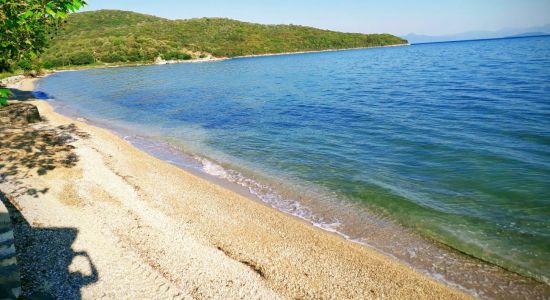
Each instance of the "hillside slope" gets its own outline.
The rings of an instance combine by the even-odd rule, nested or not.
[[[219,57],[232,57],[246,55],[365,47],[404,44],[406,40],[387,34],[374,34],[342,33],[302,26],[290,25],[264,25],[219,18],[206,18],[183,20],[170,20],[132,12],[109,10],[101,10],[70,15],[66,26],[55,36],[50,46],[41,57],[46,68],[96,63],[139,62],[153,61],[158,55],[165,59],[187,59],[212,56]]]

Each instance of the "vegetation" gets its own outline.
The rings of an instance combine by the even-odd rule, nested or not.
[[[43,55],[42,60],[46,68],[104,63],[152,62],[158,57],[169,60],[176,59],[181,60],[213,56],[218,57],[232,57],[246,55],[349,48],[380,46],[407,43],[403,39],[387,34],[370,34],[342,33],[308,27],[291,25],[262,25],[221,18],[207,18],[184,20],[169,20],[157,17],[124,11],[103,10],[69,15],[66,26],[53,40],[51,45]]]
[[[0,0],[0,72],[8,70],[15,64],[24,69],[28,69],[32,68],[32,61],[46,46],[51,33],[59,27],[63,19],[66,18],[68,13],[78,10],[86,2],[79,0],[58,0],[54,1],[32,0]]]
[[[38,54],[46,47],[48,39],[70,12],[74,12],[86,3],[81,0],[57,0],[53,1],[41,0],[0,0],[0,73],[12,70],[15,66],[24,70],[32,70],[35,66],[35,61]],[[7,98],[10,92],[6,89],[0,89],[0,106],[7,105]]]
[[[8,89],[2,88],[0,90],[0,107],[2,106],[6,106],[8,104],[7,99],[10,95],[11,93]]]

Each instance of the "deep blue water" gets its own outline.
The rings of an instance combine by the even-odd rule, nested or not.
[[[403,47],[240,59],[211,63],[107,69],[59,73],[40,81],[39,88],[75,114],[122,128],[133,134],[165,142],[198,159],[204,171],[242,184],[271,204],[320,223],[326,228],[351,235],[362,223],[346,224],[346,216],[331,207],[355,205],[471,255],[546,282],[550,273],[550,37],[529,38],[418,45]],[[315,209],[316,200],[323,209]]]

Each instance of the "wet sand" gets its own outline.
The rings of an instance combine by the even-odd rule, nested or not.
[[[465,299],[469,296],[429,277],[373,249],[359,245],[305,223],[144,153],[110,132],[57,114],[47,102],[33,100],[46,121],[26,127],[0,131],[3,142],[1,157],[10,157],[0,171],[7,174],[0,184],[0,189],[8,198],[10,212],[16,219],[16,245],[21,266],[23,292],[48,294],[58,298],[126,298],[131,299],[208,298],[274,299],[279,298],[328,299],[375,299],[379,298],[402,299]],[[12,86],[22,91],[32,90],[32,80],[26,80]]]

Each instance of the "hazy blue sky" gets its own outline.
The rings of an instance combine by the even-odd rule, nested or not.
[[[95,10],[104,8],[130,10],[159,16],[172,19],[182,19],[198,17],[226,17],[246,21],[273,24],[299,24],[334,30],[369,33],[374,32],[386,32],[401,35],[413,32],[422,34],[437,35],[457,33],[475,30],[498,30],[504,28],[529,27],[550,24],[550,0],[375,0],[208,0],[204,1],[168,0],[88,0],[89,5],[85,10]]]

